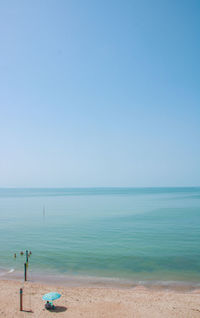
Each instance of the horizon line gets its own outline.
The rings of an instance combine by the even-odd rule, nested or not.
[[[19,186],[0,186],[0,189],[107,189],[114,188],[118,189],[123,188],[127,189],[129,188],[133,189],[134,188],[138,189],[139,188],[161,188],[200,188],[200,185],[187,185],[183,186],[86,186],[88,187],[81,186],[77,187],[71,186],[56,187],[42,186],[30,186],[26,187],[22,186],[18,187]]]

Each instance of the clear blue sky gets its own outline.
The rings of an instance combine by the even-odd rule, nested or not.
[[[89,0],[44,0],[20,1],[1,0],[0,5],[0,186],[33,187],[145,186],[200,186],[200,0],[109,0],[105,1]]]

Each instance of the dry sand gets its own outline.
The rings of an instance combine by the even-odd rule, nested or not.
[[[0,317],[10,317],[14,318],[21,317],[51,317],[90,318],[105,317],[105,318],[116,317],[121,318],[126,317],[143,318],[141,317],[149,318],[179,317],[181,318],[200,317],[200,290],[190,292],[186,292],[148,289],[142,286],[130,289],[110,288],[74,287],[66,287],[28,282],[23,285],[20,281],[8,280],[0,280]],[[42,295],[51,291],[56,291],[62,294],[61,298],[55,302],[56,310],[52,312],[47,311],[44,307],[44,302],[42,299]],[[24,287],[24,312],[19,312],[19,291],[20,287]]]

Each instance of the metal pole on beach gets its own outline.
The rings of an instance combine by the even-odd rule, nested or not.
[[[20,311],[23,311],[23,290],[24,289],[20,288]]]
[[[24,281],[27,281],[27,263],[24,263]]]

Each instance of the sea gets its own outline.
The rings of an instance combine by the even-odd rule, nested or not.
[[[23,188],[0,188],[0,278],[16,275],[23,279],[24,264],[26,257],[19,252],[27,250],[33,252],[29,258],[28,274],[31,279],[42,278],[68,283],[73,281],[77,283],[91,282],[96,286],[116,283],[124,286],[151,285],[155,286],[186,285],[200,288],[200,187],[163,188]]]

